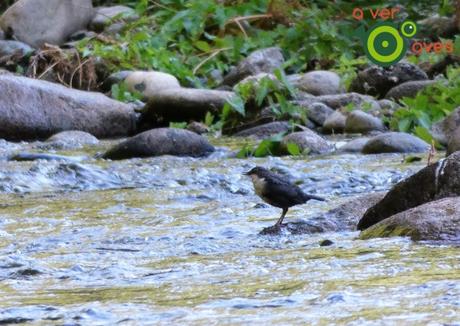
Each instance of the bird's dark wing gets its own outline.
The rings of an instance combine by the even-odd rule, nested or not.
[[[265,200],[272,205],[278,207],[282,208],[286,208],[306,202],[305,195],[301,189],[297,186],[277,176],[274,177],[265,178],[266,183],[267,183],[262,194]]]

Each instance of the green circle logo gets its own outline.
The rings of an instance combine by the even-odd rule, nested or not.
[[[400,31],[403,36],[410,38],[414,36],[417,32],[417,26],[415,22],[411,21],[406,21],[404,22],[403,22],[400,28]]]
[[[407,42],[400,34],[397,28],[393,24],[387,23],[382,23],[375,25],[370,29],[365,37],[365,42],[364,46],[366,53],[370,60],[376,64],[383,66],[389,66],[401,60],[407,50]]]

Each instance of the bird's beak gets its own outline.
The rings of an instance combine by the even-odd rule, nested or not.
[[[249,171],[245,172],[242,174],[248,176],[250,175]]]

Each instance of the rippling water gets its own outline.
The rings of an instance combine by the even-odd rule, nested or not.
[[[295,236],[287,234],[275,237],[257,235],[261,229],[274,223],[280,213],[278,209],[262,205],[253,192],[251,183],[240,174],[256,164],[271,166],[295,180],[307,191],[328,196],[328,203],[314,202],[291,209],[287,219],[309,219],[361,193],[388,189],[391,185],[421,168],[423,164],[404,164],[402,155],[361,156],[351,155],[314,157],[306,159],[276,158],[242,160],[227,158],[227,151],[223,150],[206,159],[164,157],[113,162],[100,160],[12,162],[0,159],[0,321],[21,322],[32,321],[39,324],[207,324],[352,324],[454,324],[460,321],[460,248],[414,243],[404,238],[356,241],[357,231]],[[89,157],[106,147],[107,143],[94,150],[58,154]],[[0,152],[3,156],[32,145],[9,145]],[[217,145],[235,147],[234,140],[221,140]],[[320,247],[319,242],[325,239],[333,240],[333,246]]]

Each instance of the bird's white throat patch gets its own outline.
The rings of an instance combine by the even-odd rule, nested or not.
[[[251,177],[254,187],[255,191],[256,194],[261,197],[263,196],[262,194],[266,184],[266,182],[264,178],[261,178],[254,174],[252,174]]]

